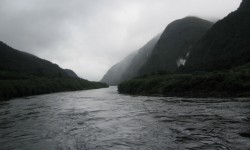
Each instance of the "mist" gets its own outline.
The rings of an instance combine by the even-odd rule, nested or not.
[[[93,1],[81,0],[74,0],[70,1],[64,0],[55,0],[51,1],[47,0],[20,0],[16,1],[4,0],[0,0],[0,16],[1,20],[0,29],[0,40],[17,49],[28,52],[58,64],[64,68],[69,68],[75,71],[80,77],[98,82],[110,67],[124,58],[128,55],[136,51],[156,35],[162,32],[167,25],[174,20],[182,18],[186,16],[194,16],[213,21],[221,19],[231,12],[237,9],[242,0],[212,0],[208,1],[192,0],[187,1],[183,0],[178,0],[174,1],[168,0],[146,0],[142,1],[138,0],[97,0]]]

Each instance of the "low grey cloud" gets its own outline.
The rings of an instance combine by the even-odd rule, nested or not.
[[[73,69],[78,75],[86,79],[98,81],[111,66],[132,52],[138,49],[149,40],[156,35],[163,31],[167,24],[175,20],[188,16],[197,16],[205,19],[214,20],[221,19],[229,13],[237,9],[242,0],[210,0],[208,1],[194,0],[102,0],[10,0],[0,0],[0,40],[17,49],[31,53],[60,65],[61,67]]]

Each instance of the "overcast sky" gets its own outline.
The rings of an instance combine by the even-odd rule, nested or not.
[[[217,20],[223,18],[229,13],[237,9],[242,0],[0,0],[0,40],[17,49],[28,52],[58,64],[63,68],[68,68],[73,70],[81,77],[90,80],[99,81],[107,70],[130,53],[137,50],[153,37],[163,31],[166,26],[173,21],[188,16],[196,16],[210,20]]]

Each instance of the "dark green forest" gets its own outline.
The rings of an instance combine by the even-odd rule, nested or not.
[[[32,75],[27,75],[14,72],[4,71],[0,71],[0,101],[18,97],[22,97],[26,96],[42,94],[53,93],[57,92],[70,91],[82,90],[93,89],[108,87],[108,85],[104,83],[96,82],[92,82],[82,79],[78,78],[62,77],[56,77],[52,78],[44,77],[40,77]]]
[[[242,66],[238,67],[228,70],[217,71],[211,72],[198,72],[186,74],[180,73],[175,74],[171,73],[166,73],[161,72],[136,78],[132,80],[124,82],[118,86],[118,91],[125,94],[144,95],[150,95],[173,96],[203,97],[250,97],[250,64]]]

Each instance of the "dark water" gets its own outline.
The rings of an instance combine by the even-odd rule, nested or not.
[[[250,150],[250,99],[204,99],[182,98],[136,97],[120,95],[116,92],[116,86],[111,88],[76,92],[70,92],[22,98],[0,103],[0,150],[47,150],[51,149],[68,150],[80,149],[95,150],[172,150],[194,149],[201,150],[205,149],[214,150]]]

